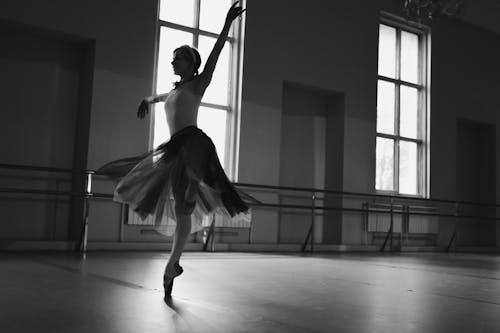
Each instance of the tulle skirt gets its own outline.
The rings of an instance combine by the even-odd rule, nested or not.
[[[142,155],[113,161],[101,167],[97,172],[113,178],[121,178],[114,192],[114,200],[127,204],[143,219],[153,215],[155,229],[162,234],[172,235],[175,229],[177,215],[191,215],[191,232],[195,232],[212,223],[213,219],[218,220],[218,225],[227,226],[249,227],[251,220],[251,212],[247,204],[256,200],[233,186],[228,179],[220,163],[212,140],[201,130],[194,126],[189,126],[174,134],[169,141],[162,144],[155,150]]]

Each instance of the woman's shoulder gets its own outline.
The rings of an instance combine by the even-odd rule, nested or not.
[[[200,95],[202,96],[205,90],[202,79],[200,79],[199,75],[198,75],[188,82],[185,83],[174,88],[173,91],[186,91],[191,93],[195,95]]]

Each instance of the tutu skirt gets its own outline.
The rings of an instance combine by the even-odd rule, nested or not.
[[[169,141],[162,144],[155,150],[139,156],[126,158],[111,162],[101,167],[97,172],[106,175],[111,178],[121,178],[114,191],[114,200],[127,204],[143,219],[153,215],[155,229],[162,234],[172,235],[175,229],[176,215],[191,215],[191,232],[195,232],[211,224],[213,217],[222,223],[218,225],[231,226],[242,226],[249,227],[251,216],[250,210],[246,202],[256,201],[252,197],[237,189],[230,183],[220,163],[212,140],[201,130],[195,126],[189,126],[174,134]]]

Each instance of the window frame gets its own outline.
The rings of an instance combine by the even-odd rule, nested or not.
[[[199,107],[205,107],[215,109],[223,110],[227,112],[226,123],[226,132],[224,161],[221,162],[229,179],[236,180],[237,176],[239,137],[240,114],[242,95],[241,89],[242,83],[243,43],[245,22],[245,14],[239,19],[232,22],[232,33],[225,40],[230,44],[223,47],[230,47],[229,58],[229,67],[228,88],[227,105],[208,103],[202,101]],[[200,35],[217,39],[220,34],[200,29],[200,17],[201,1],[208,1],[206,0],[194,0],[194,21],[192,27],[166,21],[160,19],[160,10],[161,0],[158,0],[156,21],[155,52],[155,56],[153,78],[153,94],[157,94],[157,88],[161,29],[164,27],[182,31],[192,34],[192,43],[193,47],[198,48]],[[153,148],[154,142],[154,132],[155,112],[151,112],[148,147]],[[243,0],[239,3],[245,7],[247,1]],[[206,60],[209,54],[206,54],[202,60]]]
[[[376,125],[375,146],[378,137],[392,140],[394,144],[393,159],[393,190],[376,189],[376,180],[374,185],[376,193],[412,197],[421,197],[428,198],[430,193],[429,160],[430,148],[429,150],[430,136],[430,76],[431,70],[430,53],[431,31],[429,27],[421,24],[409,22],[395,15],[385,12],[381,12],[380,20],[378,26],[385,25],[396,29],[396,67],[395,78],[392,78],[380,75],[377,66],[377,88],[379,80],[394,84],[395,94],[394,134],[379,133]],[[417,144],[417,193],[413,194],[401,193],[399,172],[400,166],[400,142],[412,142]],[[405,137],[400,135],[400,93],[402,85],[404,86],[417,89],[417,119],[418,123],[417,138],[413,138]],[[408,82],[401,79],[401,32],[404,31],[418,35],[419,41],[418,47],[419,57],[419,63],[417,83]],[[377,172],[375,162],[375,177]]]

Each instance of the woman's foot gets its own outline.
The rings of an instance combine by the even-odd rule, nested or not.
[[[170,267],[167,265],[163,279],[163,283],[165,292],[165,298],[170,297],[172,291],[174,278],[182,274],[184,269],[180,266],[178,261],[174,263],[173,267]]]

